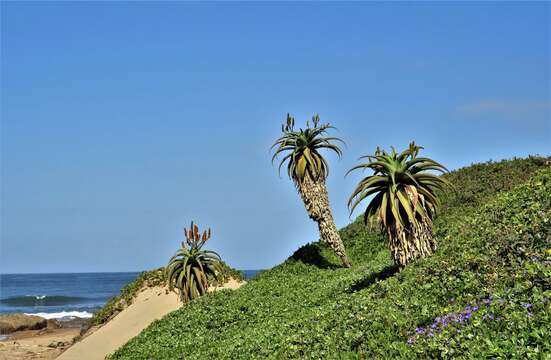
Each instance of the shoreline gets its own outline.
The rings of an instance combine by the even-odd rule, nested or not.
[[[112,353],[139,334],[154,321],[159,319],[171,312],[178,310],[183,306],[176,293],[168,291],[167,286],[156,286],[142,289],[136,296],[132,303],[106,323],[99,326],[90,328],[82,338],[69,347],[59,356],[58,360],[100,360]],[[224,285],[210,288],[209,293],[225,289],[237,289],[246,283],[246,281],[239,281],[231,278]]]
[[[176,294],[168,290],[162,281],[162,277],[157,269],[140,273],[137,277],[129,282],[126,278],[115,277],[110,273],[99,273],[95,279],[88,279],[86,274],[66,274],[60,279],[42,275],[41,286],[30,291],[21,291],[22,283],[29,282],[23,275],[2,275],[5,287],[9,289],[5,296],[0,301],[0,360],[31,359],[47,360],[61,357],[68,359],[99,359],[98,351],[102,354],[101,359],[117,349],[139,333],[152,322],[181,306]],[[229,274],[228,281],[219,287],[213,286],[208,291],[213,291],[225,288],[235,289],[247,282],[241,277],[233,277]],[[57,288],[50,292],[50,283],[60,283],[67,283],[67,295],[59,293]],[[80,286],[74,286],[75,280],[91,282],[91,288],[83,291]],[[110,298],[100,306],[96,307],[97,301],[104,298],[108,293],[113,293],[116,287],[118,295]],[[253,270],[243,272],[251,277],[259,271]],[[113,282],[124,284],[120,289]],[[92,346],[86,344],[97,342],[98,338],[102,340]],[[33,293],[53,295],[24,295]],[[23,288],[32,288],[27,284],[23,284]],[[110,329],[114,327],[118,329],[113,333]],[[76,355],[69,355],[76,351],[80,353]],[[107,338],[103,334],[111,332]],[[62,356],[69,349],[69,353]]]
[[[7,336],[5,340],[0,340],[0,360],[33,359],[42,360],[61,359],[73,359],[86,360],[103,359],[137,335],[151,323],[171,312],[177,310],[182,306],[176,293],[168,291],[167,287],[163,286],[143,287],[135,297],[134,301],[108,321],[100,325],[92,326],[91,317],[84,318],[74,317],[67,319],[60,318],[47,320],[47,327],[39,330],[22,330],[0,336]],[[225,289],[236,289],[246,283],[245,281],[238,281],[232,278],[222,286],[210,288],[209,292]]]
[[[75,340],[79,338],[84,328],[86,328],[89,319],[85,318],[73,318],[69,320],[48,319],[46,328],[35,330],[21,330],[6,334],[0,335],[3,339],[0,340],[0,360],[33,359],[48,360],[57,358],[62,352],[73,344]]]

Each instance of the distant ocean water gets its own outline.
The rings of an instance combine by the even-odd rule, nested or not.
[[[0,313],[23,313],[37,315],[46,318],[89,318],[111,298],[119,294],[120,289],[138,277],[139,272],[127,272],[125,273],[74,273],[52,274],[0,274]],[[251,279],[259,270],[244,270],[245,279]]]

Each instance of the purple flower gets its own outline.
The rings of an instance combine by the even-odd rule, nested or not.
[[[407,341],[407,344],[410,345],[414,344],[416,339],[414,338],[416,337],[411,336],[413,337],[409,337]]]
[[[532,305],[533,304],[527,303],[523,303],[520,305],[526,309],[531,309]]]
[[[470,305],[465,307],[465,309],[460,312],[446,314],[435,317],[433,322],[430,326],[426,327],[417,327],[414,332],[418,335],[433,336],[451,323],[455,323],[462,324],[472,317],[473,312],[479,311],[479,305],[471,306]],[[493,298],[489,297],[482,301],[486,304],[490,304]],[[489,316],[484,315],[483,319],[494,319],[493,315]],[[451,301],[455,300],[452,297]]]
[[[490,296],[488,297],[484,299],[483,298],[483,302],[486,306],[487,305],[491,304],[492,300],[492,297]]]

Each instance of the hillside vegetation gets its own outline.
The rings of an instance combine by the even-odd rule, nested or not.
[[[320,358],[326,359],[405,358],[548,358],[551,353],[551,202],[551,170],[548,159],[533,157],[471,166],[446,175],[457,190],[443,197],[444,203],[434,225],[439,246],[434,256],[412,263],[398,273],[378,231],[366,229],[359,219],[339,231],[354,266],[350,269],[341,268],[339,260],[329,248],[317,242],[303,246],[285,262],[266,272],[236,291],[221,291],[198,299],[156,322],[112,355],[112,359],[183,359]]]
[[[161,286],[168,286],[166,275],[164,268],[141,272],[136,279],[122,288],[118,296],[112,298],[98,311],[94,315],[92,319],[91,318],[88,326],[101,325],[110,320],[129,305],[131,304],[139,292],[147,288]],[[232,268],[223,262],[221,262],[221,272],[219,280],[214,279],[210,279],[211,285],[218,286],[233,278],[240,281],[244,280],[243,273]]]

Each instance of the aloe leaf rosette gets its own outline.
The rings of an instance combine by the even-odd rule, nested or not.
[[[436,242],[433,232],[433,220],[440,202],[437,191],[443,191],[451,185],[447,180],[431,171],[444,173],[448,170],[441,164],[427,157],[418,157],[419,152],[424,148],[412,142],[407,149],[399,153],[394,148],[389,152],[377,148],[374,154],[359,158],[368,161],[352,167],[347,174],[355,170],[371,170],[373,174],[366,177],[360,181],[350,197],[348,204],[351,214],[357,206],[372,197],[364,212],[364,223],[370,223],[377,222],[388,235],[388,243],[394,260],[397,265],[402,266],[415,259],[431,255],[436,249]]]

